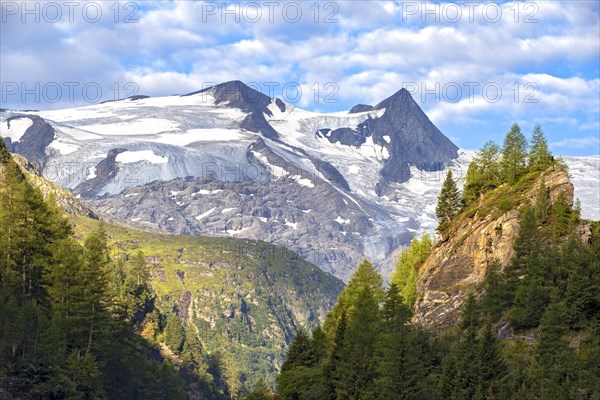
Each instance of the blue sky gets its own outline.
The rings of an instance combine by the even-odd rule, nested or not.
[[[77,2],[71,7],[62,2],[2,2],[0,64],[1,108],[38,109],[73,107],[132,94],[163,95],[192,92],[213,83],[239,79],[299,107],[320,111],[342,111],[358,103],[375,104],[405,86],[441,131],[462,148],[477,149],[489,138],[500,142],[512,123],[518,121],[527,134],[538,121],[548,136],[553,152],[564,155],[600,155],[600,14],[598,1],[576,1],[439,3],[434,2],[350,1],[193,2],[189,1],[128,2]]]

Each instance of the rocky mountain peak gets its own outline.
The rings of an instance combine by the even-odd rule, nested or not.
[[[407,89],[402,88],[389,97],[377,104],[373,109],[396,108],[401,108],[404,104],[404,106],[408,105],[409,107],[418,106]]]
[[[269,107],[274,100],[270,97],[238,80],[223,83],[195,92],[189,94],[184,96],[195,95],[205,93],[209,93],[213,95],[217,106],[222,105],[231,108],[236,108],[248,114],[239,127],[255,133],[262,133],[271,138],[279,138],[279,133],[265,120],[265,114],[269,117],[273,115]],[[279,99],[275,99],[275,103],[282,112],[286,109],[284,102]]]

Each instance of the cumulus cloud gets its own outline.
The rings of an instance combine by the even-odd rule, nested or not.
[[[103,17],[93,24],[76,11],[74,21],[68,21],[67,12],[58,23],[36,22],[30,18],[23,25],[20,14],[2,16],[0,58],[1,80],[31,87],[37,82],[97,82],[104,90],[104,100],[113,95],[112,86],[122,88],[133,81],[144,95],[167,95],[197,90],[207,83],[238,79],[248,82],[298,83],[306,95],[296,105],[321,111],[339,111],[358,103],[376,103],[403,87],[419,88],[413,95],[433,121],[456,136],[470,132],[468,127],[485,125],[486,118],[498,123],[513,120],[544,120],[560,115],[575,122],[551,124],[571,133],[594,129],[598,116],[600,24],[598,2],[592,1],[564,2],[510,2],[497,5],[483,2],[476,7],[444,3],[383,1],[305,2],[284,1],[273,7],[264,2],[233,2],[222,8],[223,2],[158,1],[134,3],[136,9],[126,10],[123,2],[117,19],[111,2],[100,2]],[[23,108],[30,106],[18,95],[1,99],[3,107]],[[62,99],[54,103],[39,102],[34,108],[54,108],[74,105]],[[329,83],[336,84],[335,103],[322,101],[332,92],[323,89]],[[498,85],[503,90],[499,100],[491,101],[492,92],[484,92],[485,85],[490,91]],[[132,10],[136,23],[125,23],[124,19]],[[76,91],[76,105],[86,104]],[[319,87],[319,96],[314,96],[314,87]],[[423,95],[432,88],[438,93]],[[461,88],[460,96],[455,96],[457,87]],[[462,18],[454,18],[457,9]]]

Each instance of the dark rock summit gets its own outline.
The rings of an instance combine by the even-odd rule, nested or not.
[[[317,134],[327,138],[332,143],[339,143],[350,146],[359,147],[364,144],[367,137],[372,137],[373,143],[386,149],[389,155],[380,173],[381,177],[378,186],[380,194],[385,194],[389,182],[406,182],[410,177],[410,166],[416,166],[420,169],[430,171],[441,170],[447,166],[450,161],[458,157],[458,149],[429,119],[414,100],[406,89],[402,89],[373,107],[362,105],[353,106],[352,113],[374,110],[385,110],[382,116],[374,119],[370,117],[355,127],[338,128],[334,130],[326,129],[320,129]]]
[[[350,109],[349,114],[358,113],[360,113],[374,110],[374,107],[370,105],[362,104],[357,104]]]
[[[9,137],[4,140],[10,152],[16,153],[20,154],[30,161],[38,170],[43,170],[48,160],[46,152],[46,147],[55,139],[55,132],[51,125],[39,116],[31,115],[13,115],[6,120],[9,127],[12,121],[23,118],[31,119],[32,124],[25,132],[19,141],[12,143]]]
[[[196,95],[204,93],[211,93],[215,98],[216,105],[224,105],[231,108],[237,108],[248,114],[239,126],[242,128],[257,133],[262,133],[268,137],[273,138],[277,138],[280,136],[266,120],[264,115],[272,116],[273,114],[268,108],[273,99],[266,95],[248,86],[239,80],[235,80],[216,85],[208,88],[185,95],[186,96]],[[285,105],[280,99],[276,99],[276,104],[281,111],[285,111]]]

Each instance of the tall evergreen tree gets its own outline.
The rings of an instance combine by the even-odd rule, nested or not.
[[[420,398],[422,385],[424,377],[424,372],[420,358],[423,355],[418,353],[418,348],[414,342],[415,334],[411,326],[407,324],[411,315],[411,311],[403,302],[395,285],[391,284],[387,292],[382,314],[384,319],[382,332],[379,338],[377,355],[378,367],[378,377],[375,383],[376,392],[378,399],[415,399]]]
[[[534,170],[543,171],[552,165],[553,159],[552,155],[549,150],[547,141],[544,133],[540,125],[537,123],[532,134],[529,156],[529,164]]]
[[[165,343],[173,353],[178,353],[181,351],[185,338],[185,334],[182,322],[177,315],[171,314],[167,320],[166,325],[164,329],[164,333]]]
[[[284,372],[288,371],[300,366],[308,367],[312,365],[314,360],[311,348],[312,344],[311,339],[304,328],[299,328],[296,334],[286,353],[286,360],[282,366],[281,371]]]
[[[542,177],[539,188],[537,192],[535,203],[535,214],[537,219],[540,224],[545,224],[548,220],[551,208],[550,193],[545,184],[545,178]]]
[[[440,233],[445,232],[456,213],[460,210],[461,204],[461,199],[460,194],[452,175],[452,171],[449,169],[440,193],[436,209],[436,215],[439,221],[438,230]]]
[[[525,171],[527,164],[527,141],[525,137],[522,133],[519,124],[514,123],[505,138],[502,150],[501,169],[501,175],[505,181],[512,184],[516,182]]]
[[[364,259],[358,265],[357,269],[351,277],[345,290],[348,296],[350,304],[353,304],[358,297],[359,293],[363,288],[368,287],[378,304],[383,302],[385,294],[383,287],[383,279],[381,275],[374,267],[370,260]]]
[[[464,205],[467,206],[479,199],[480,196],[490,190],[497,187],[500,183],[499,148],[497,144],[492,141],[487,141],[477,153],[468,168],[465,180],[465,184],[463,192],[463,197]]]
[[[554,232],[556,237],[562,237],[566,235],[570,219],[571,210],[567,202],[565,197],[564,192],[560,192],[552,206],[552,215],[554,227]]]
[[[334,372],[334,382],[335,392],[338,398],[349,399],[358,399],[374,391],[373,383],[377,375],[377,368],[375,353],[377,339],[381,325],[381,320],[378,302],[375,298],[371,289],[367,285],[359,290],[356,303],[351,309],[340,355],[340,359]]]

